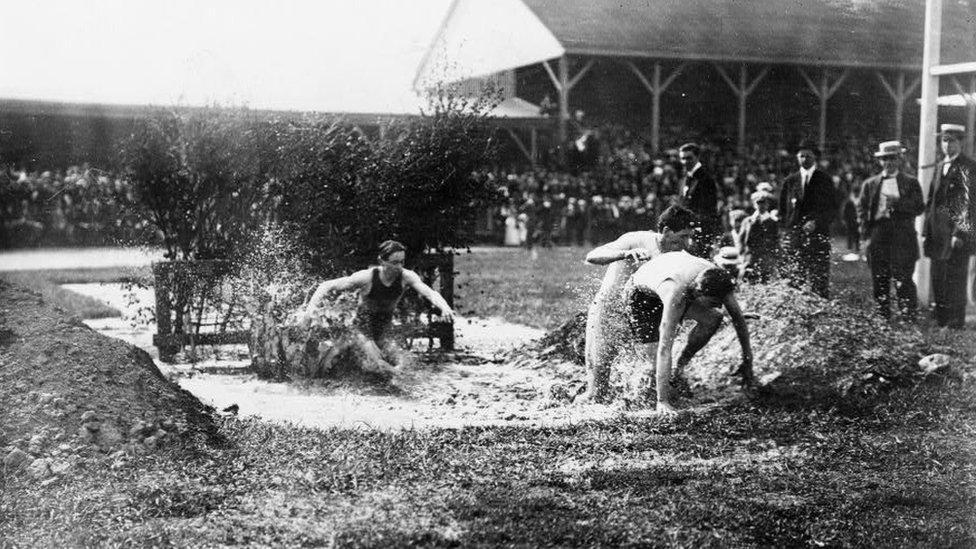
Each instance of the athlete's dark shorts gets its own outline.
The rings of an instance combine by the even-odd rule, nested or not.
[[[651,343],[659,341],[660,325],[663,315],[663,303],[659,295],[655,292],[636,288],[631,290],[626,300],[628,322],[635,337],[642,343]]]
[[[384,311],[367,311],[360,309],[357,313],[354,324],[357,329],[369,338],[378,343],[383,341],[387,336],[389,330],[392,325],[393,313]]]

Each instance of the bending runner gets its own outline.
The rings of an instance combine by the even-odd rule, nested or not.
[[[635,336],[645,345],[645,353],[650,364],[656,364],[657,411],[663,413],[675,413],[670,397],[672,350],[679,326],[685,320],[693,320],[697,323],[690,333],[687,344],[681,353],[676,364],[674,381],[676,385],[687,385],[681,372],[692,358],[716,333],[722,321],[722,314],[719,310],[723,305],[731,317],[742,351],[742,363],[731,373],[740,373],[744,386],[752,388],[755,384],[748,328],[734,294],[734,283],[727,271],[708,261],[682,251],[663,254],[641,266],[628,282],[624,291],[630,324]]]
[[[585,361],[588,374],[588,387],[584,398],[593,402],[603,402],[608,398],[610,369],[623,341],[626,328],[626,318],[621,293],[626,282],[642,263],[665,252],[684,250],[691,248],[695,227],[693,212],[681,206],[671,206],[662,213],[658,220],[658,231],[637,231],[625,233],[616,240],[598,247],[586,255],[586,262],[595,265],[608,265],[600,287],[588,310],[585,334]]]
[[[372,365],[384,368],[392,368],[380,349],[387,350],[388,343],[387,338],[395,310],[406,288],[412,288],[429,301],[439,310],[442,318],[448,321],[453,321],[453,312],[442,296],[423,282],[417,273],[404,267],[406,246],[396,241],[388,240],[379,245],[379,266],[358,271],[348,276],[321,282],[306,306],[306,315],[311,315],[319,306],[319,302],[329,293],[359,290],[359,302],[354,323],[358,333],[357,338]]]

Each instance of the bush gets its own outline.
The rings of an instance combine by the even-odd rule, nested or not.
[[[391,237],[408,245],[410,256],[425,252],[438,252],[467,245],[472,240],[465,222],[480,206],[495,199],[495,188],[472,175],[488,163],[494,150],[488,116],[495,97],[489,89],[477,99],[464,99],[449,90],[439,90],[431,96],[429,113],[391,127],[386,139],[371,142],[355,129],[319,118],[274,123],[273,139],[278,158],[274,170],[278,220],[292,226],[305,246],[312,251],[312,266],[327,270],[331,259],[346,256],[371,256],[378,243]]]
[[[192,110],[158,109],[141,121],[134,132],[121,146],[120,158],[123,177],[131,185],[137,212],[161,232],[168,260],[231,259],[247,246],[254,231],[266,218],[267,179],[262,161],[263,128],[248,110],[210,107]]]

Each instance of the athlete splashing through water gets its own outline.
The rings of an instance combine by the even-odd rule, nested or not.
[[[395,310],[406,288],[411,288],[428,300],[439,310],[443,321],[453,321],[453,312],[442,296],[422,281],[417,273],[404,267],[406,246],[396,241],[388,240],[380,244],[378,256],[379,266],[361,270],[348,276],[325,281],[319,285],[306,306],[305,315],[309,318],[320,305],[323,298],[332,292],[359,291],[359,302],[354,323],[356,330],[352,340],[333,348],[332,355],[337,356],[340,351],[352,345],[358,345],[366,356],[368,366],[389,374],[393,368],[387,359],[391,351],[388,336]]]

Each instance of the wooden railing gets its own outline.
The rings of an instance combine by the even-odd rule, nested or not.
[[[214,345],[251,343],[242,306],[227,286],[227,276],[231,268],[230,262],[217,260],[167,261],[153,264],[156,330],[152,340],[162,361],[171,362],[179,351],[188,345]],[[437,340],[441,349],[453,351],[455,342],[454,323],[444,321],[432,313],[430,306],[411,291],[404,298],[398,311],[399,324],[393,332],[404,338]],[[409,267],[419,274],[424,281],[438,291],[453,309],[454,303],[454,267],[453,254],[431,254],[415,258]],[[327,277],[340,276],[362,268],[368,263],[360,259],[336,263]]]

